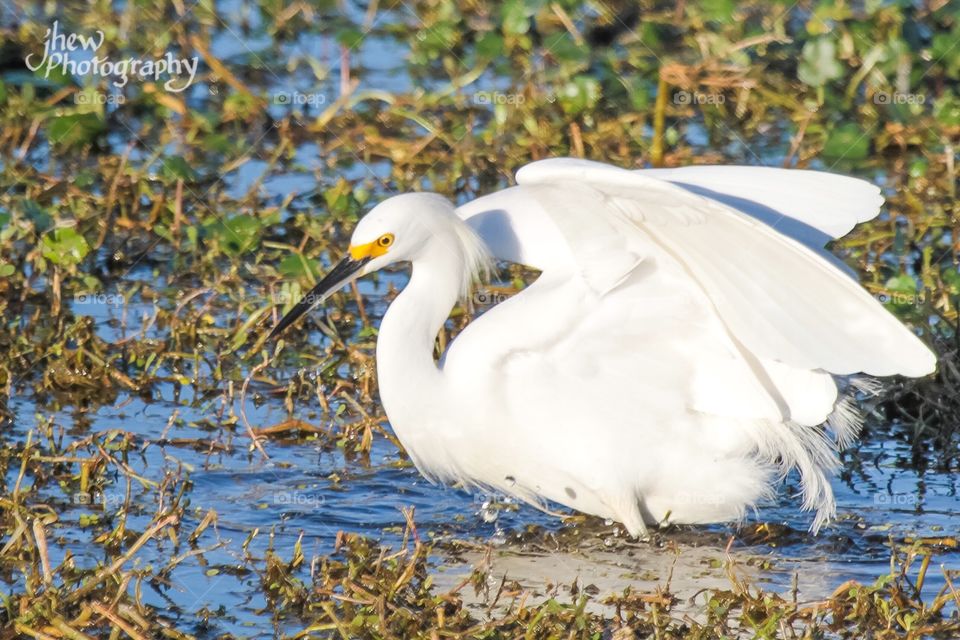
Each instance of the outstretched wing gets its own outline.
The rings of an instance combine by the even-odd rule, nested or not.
[[[935,358],[927,347],[829,259],[821,244],[878,213],[878,190],[860,181],[815,173],[743,168],[707,168],[673,173],[629,171],[582,160],[560,159],[537,162],[520,169],[517,186],[479,199],[458,209],[498,258],[532,266],[543,272],[532,286],[488,311],[454,340],[443,361],[450,380],[468,382],[452,391],[477,414],[487,410],[473,399],[494,399],[498,408],[480,421],[488,438],[499,443],[496,460],[478,453],[453,474],[524,496],[539,496],[599,515],[612,514],[634,531],[670,513],[676,522],[702,522],[733,518],[765,492],[770,466],[801,471],[805,507],[819,510],[814,529],[835,510],[827,472],[838,464],[831,442],[815,427],[830,419],[838,441],[849,440],[857,426],[837,403],[837,388],[831,374],[923,375],[935,369]],[[712,499],[708,487],[722,487]]]
[[[804,370],[820,370],[835,374],[924,375],[936,368],[934,354],[877,301],[816,251],[783,233],[786,219],[828,236],[841,235],[859,221],[875,216],[880,200],[876,189],[859,180],[811,172],[786,180],[779,179],[791,171],[734,167],[673,174],[630,171],[584,160],[556,159],[531,163],[517,173],[518,186],[479,199],[457,210],[480,233],[498,258],[529,265],[551,274],[579,275],[600,297],[613,290],[657,251],[663,251],[690,275],[734,340],[756,358]],[[750,215],[756,208],[776,212],[780,217],[762,222]],[[759,195],[752,201],[746,189],[755,186]],[[659,178],[683,179],[685,187]],[[784,193],[775,192],[775,180],[782,182]],[[747,176],[756,170],[754,185]]]
[[[780,232],[813,248],[822,248],[829,240],[845,236],[858,223],[870,220],[877,216],[883,203],[879,188],[863,180],[825,172],[767,167],[735,166],[698,166],[637,170],[639,174],[667,181],[699,195],[716,200],[760,220]]]

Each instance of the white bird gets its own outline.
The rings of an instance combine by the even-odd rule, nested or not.
[[[804,509],[816,510],[813,531],[836,513],[829,476],[838,466],[837,450],[858,435],[859,419],[849,400],[839,395],[835,378],[853,374],[923,376],[935,371],[935,355],[838,265],[822,244],[875,217],[883,201],[878,188],[864,181],[823,172],[736,166],[698,166],[675,169],[627,170],[579,159],[549,159],[526,165],[516,174],[517,185],[457,207],[438,194],[414,193],[391,197],[373,208],[356,226],[347,255],[274,329],[275,336],[310,308],[355,278],[401,261],[413,265],[409,282],[382,318],[376,352],[380,397],[391,426],[421,473],[431,480],[502,492],[542,507],[550,502],[623,523],[632,536],[647,535],[647,524],[731,522],[771,494],[777,481],[794,468],[800,472]],[[435,362],[435,341],[453,306],[486,271],[491,257],[541,270],[536,282],[470,323]]]

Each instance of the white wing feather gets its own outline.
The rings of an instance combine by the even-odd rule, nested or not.
[[[690,166],[678,168],[637,170],[639,174],[667,181],[699,195],[716,200],[760,220],[778,231],[810,246],[823,247],[828,240],[845,236],[856,224],[876,218],[884,202],[877,186],[863,180],[825,172],[767,167],[733,166]]]
[[[838,375],[859,372],[883,376],[897,374],[919,377],[935,370],[935,358],[929,349],[863,289],[810,249],[733,208],[648,175],[583,160],[557,159],[537,162],[523,167],[516,176],[521,189],[535,187],[523,195],[544,201],[535,230],[520,229],[513,241],[525,254],[527,246],[543,245],[543,210],[566,244],[566,256],[556,249],[538,268],[547,269],[574,260],[579,270],[598,272],[606,287],[628,273],[642,257],[616,252],[617,234],[626,234],[622,221],[629,220],[664,246],[697,279],[734,337],[757,356],[804,369],[821,369]],[[845,205],[842,224],[828,225],[822,212],[803,220],[833,231],[850,227],[853,220],[870,217],[875,200],[868,206]],[[528,201],[526,210],[512,211],[507,197],[499,202],[503,221],[519,220],[534,209]],[[782,215],[795,219],[801,215],[797,209],[788,209]],[[866,193],[859,181],[848,179],[855,191]],[[472,210],[460,211],[469,218]]]
[[[536,162],[518,171],[518,186],[477,199],[457,209],[499,259],[529,265],[544,272],[532,287],[489,311],[453,342],[444,360],[452,379],[478,380],[478,371],[490,372],[480,397],[499,397],[513,420],[500,426],[496,420],[484,421],[490,437],[508,444],[500,460],[467,461],[456,475],[526,497],[544,497],[588,512],[620,519],[635,533],[670,512],[675,521],[704,522],[735,517],[765,493],[771,466],[800,469],[806,507],[819,509],[814,528],[833,513],[835,503],[825,474],[838,464],[831,444],[815,426],[834,422],[839,441],[848,441],[856,427],[839,415],[837,389],[831,374],[922,375],[934,370],[935,358],[927,347],[815,247],[876,215],[880,202],[875,188],[861,181],[820,173],[716,167],[666,172],[629,171],[582,160],[558,159]],[[550,424],[548,439],[538,430],[512,429],[511,424]],[[715,504],[704,500],[703,487],[720,486]],[[635,452],[641,451],[653,465],[637,465]],[[461,390],[467,400],[479,392],[473,387]]]

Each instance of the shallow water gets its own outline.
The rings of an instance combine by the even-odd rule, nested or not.
[[[672,575],[671,587],[679,594],[692,595],[705,586],[726,586],[724,562],[731,557],[746,575],[777,590],[790,591],[796,574],[801,600],[817,600],[850,578],[869,583],[890,570],[890,541],[902,542],[909,537],[955,537],[960,505],[955,474],[917,471],[909,464],[911,453],[904,441],[869,436],[845,454],[844,479],[834,479],[839,518],[815,537],[805,532],[812,518],[798,509],[795,478],[789,478],[774,504],[761,506],[740,529],[731,525],[674,528],[656,536],[656,544],[627,542],[618,527],[605,523],[569,524],[524,505],[496,503],[496,498],[428,484],[386,438],[375,437],[369,461],[346,457],[341,449],[301,440],[272,440],[265,444],[269,459],[247,452],[248,439],[241,428],[227,436],[204,426],[217,404],[192,397],[189,388],[166,384],[152,402],[121,394],[115,402],[86,410],[69,405],[54,411],[25,397],[11,399],[15,419],[7,438],[23,439],[39,414],[63,429],[66,442],[100,431],[120,429],[136,434],[141,454],[128,460],[134,471],[158,482],[167,473],[187,468],[192,486],[185,530],[191,530],[209,509],[217,511],[217,536],[224,546],[182,563],[170,574],[170,584],[145,590],[145,600],[173,611],[192,612],[205,607],[220,612],[203,633],[232,632],[241,635],[273,632],[250,627],[264,621],[253,613],[264,606],[254,577],[230,571],[241,564],[241,545],[254,529],[260,531],[247,548],[256,556],[271,546],[286,558],[302,534],[305,555],[331,553],[339,531],[362,533],[392,546],[399,544],[405,520],[401,508],[414,508],[419,533],[438,540],[468,541],[476,551],[434,557],[439,585],[452,587],[466,576],[472,563],[484,561],[484,546],[494,548],[493,574],[513,579],[545,596],[574,581],[595,585],[602,593],[620,591],[627,585],[651,590]],[[124,502],[124,484],[118,482],[87,505],[58,489],[47,489],[44,498],[58,508],[65,538],[78,563],[93,565],[99,560],[84,544],[92,532],[80,519],[95,513],[110,513]],[[81,308],[75,311],[93,315],[104,338],[124,335],[122,307],[104,305]],[[247,414],[253,425],[268,426],[288,418],[281,401],[266,394],[258,407],[247,397]],[[959,552],[946,549],[935,557],[923,591],[932,595],[944,585],[941,567],[960,570]],[[388,281],[364,285],[371,314],[382,313],[384,305],[378,301]],[[178,440],[223,441],[232,451],[207,451],[205,446],[172,446]],[[332,424],[330,417],[313,414],[316,407],[301,406],[296,414],[319,427]],[[151,305],[131,304],[124,315],[135,329]],[[768,538],[748,533],[755,522],[772,523],[776,533]],[[556,539],[572,527],[584,527],[575,544],[557,544]],[[145,555],[171,553],[161,545],[144,549]],[[145,491],[139,499],[146,515],[153,505],[141,503],[155,494]],[[145,526],[150,519],[133,517],[129,526]],[[678,561],[669,549],[675,545],[683,551]],[[725,550],[729,537],[736,537],[728,556]],[[403,274],[392,274],[386,280],[402,281]]]

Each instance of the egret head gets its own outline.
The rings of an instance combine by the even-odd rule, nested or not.
[[[352,235],[346,255],[327,274],[271,331],[270,338],[276,336],[310,309],[321,303],[330,295],[359,277],[399,262],[413,262],[429,254],[448,261],[447,268],[462,270],[461,296],[468,293],[471,283],[489,271],[489,257],[485,245],[466,223],[457,216],[454,205],[444,197],[433,193],[410,193],[392,197],[379,204],[360,220]]]

